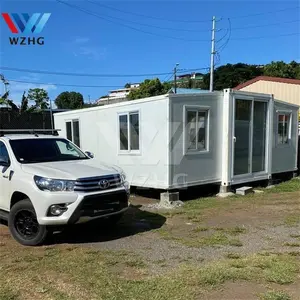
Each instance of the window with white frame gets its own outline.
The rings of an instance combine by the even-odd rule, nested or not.
[[[185,126],[185,146],[186,152],[195,152],[208,151],[208,110],[189,108],[186,109]]]
[[[129,152],[136,152],[140,150],[140,139],[139,116],[139,112],[128,112],[130,113],[125,113],[119,114],[119,149],[120,151]]]
[[[291,117],[291,113],[284,112],[280,112],[279,111],[278,116],[277,139],[277,144],[282,145],[289,144],[290,136],[290,127]]]
[[[67,139],[71,141],[79,147],[80,147],[80,137],[79,124],[79,120],[78,119],[74,120],[66,121],[66,131]]]

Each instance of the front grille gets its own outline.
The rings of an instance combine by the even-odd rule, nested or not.
[[[74,191],[87,192],[99,191],[103,190],[107,190],[115,188],[121,185],[122,182],[119,174],[115,174],[113,175],[101,176],[97,177],[85,178],[80,178],[76,180],[75,184]]]
[[[121,191],[119,192],[109,193],[97,195],[89,196],[86,197],[82,200],[80,208],[80,216],[98,216],[107,214],[119,211],[128,206],[128,199],[127,195],[125,191]]]

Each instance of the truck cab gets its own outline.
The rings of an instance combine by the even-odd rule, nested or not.
[[[43,243],[53,227],[62,226],[88,221],[97,218],[103,218],[108,219],[112,222],[117,222],[128,208],[129,188],[124,172],[118,166],[108,166],[93,158],[90,153],[85,153],[70,141],[57,135],[57,131],[9,131],[0,130],[0,217],[8,222],[8,226],[13,237],[20,243],[24,245],[38,245]]]

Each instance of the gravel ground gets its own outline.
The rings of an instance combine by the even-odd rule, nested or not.
[[[240,234],[236,237],[244,244],[240,247],[232,246],[219,246],[210,247],[206,246],[198,247],[190,247],[172,239],[166,239],[158,232],[155,229],[162,227],[167,231],[181,228],[183,237],[192,230],[194,224],[184,219],[180,219],[175,222],[168,222],[168,220],[161,215],[161,221],[158,217],[158,223],[155,228],[147,219],[153,215],[157,215],[158,210],[152,211],[148,205],[152,200],[142,198],[141,200],[135,198],[135,207],[131,208],[126,217],[116,228],[111,230],[95,228],[94,226],[81,226],[59,235],[55,236],[55,243],[62,243],[79,244],[84,246],[107,250],[126,250],[140,257],[148,266],[148,272],[151,274],[157,274],[177,268],[181,264],[189,263],[195,265],[203,265],[212,261],[222,258],[228,253],[250,254],[265,251],[270,252],[274,251],[279,252],[300,250],[300,247],[292,247],[284,246],[285,242],[294,243],[300,243],[300,239],[290,237],[300,234],[300,224],[289,227],[285,225],[274,224],[274,215],[270,222],[262,216],[257,217],[254,210],[252,215],[247,209],[244,213],[248,215],[248,220],[244,219],[244,223],[241,223],[241,211],[236,209],[230,217],[231,226],[242,226],[246,229],[246,233]],[[140,218],[131,219],[131,215],[136,215],[138,209]],[[211,218],[208,223],[212,222],[214,218]]]

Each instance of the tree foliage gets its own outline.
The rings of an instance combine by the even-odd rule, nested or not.
[[[219,67],[215,70],[214,75],[214,90],[221,90],[227,88],[232,88],[236,86],[241,83],[245,82],[258,76],[263,75],[263,69],[260,67],[255,65],[251,65],[240,63],[236,64],[227,64]],[[208,73],[204,75],[204,76],[201,88],[207,90],[209,89],[210,78],[210,74]]]
[[[62,92],[62,93],[58,95],[55,101],[56,106],[61,109],[73,109],[82,108],[84,104],[84,100],[82,94],[77,92],[71,91],[73,92],[69,92],[65,91],[67,92]]]
[[[295,61],[291,61],[290,63],[286,63],[282,61],[278,61],[276,62],[272,61],[271,63],[264,66],[264,75],[268,76],[286,78],[300,79],[300,64]]]
[[[233,88],[238,85],[259,76],[263,75],[268,76],[285,78],[300,79],[300,64],[295,61],[288,63],[281,61],[272,62],[263,66],[245,64],[241,63],[235,64],[227,64],[219,67],[215,70],[214,75],[214,90],[221,90],[227,88]],[[204,77],[201,86],[202,89],[209,89],[210,75],[208,72]]]
[[[143,82],[140,84],[139,88],[131,90],[128,96],[128,99],[132,100],[137,99],[149,97],[166,94],[170,89],[172,85],[171,83],[167,83],[167,82],[163,83],[157,78],[155,79],[147,79]]]
[[[35,108],[38,109],[45,109],[49,108],[49,103],[48,105],[49,99],[49,97],[47,91],[44,89],[39,88],[35,88],[33,89],[29,89],[27,98],[29,99],[27,100],[34,101],[35,103]]]

